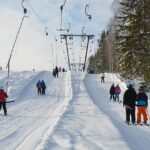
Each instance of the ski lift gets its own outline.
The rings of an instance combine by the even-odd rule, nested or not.
[[[72,40],[73,40],[73,36],[69,36],[69,39]]]
[[[91,15],[87,13],[87,9],[89,9],[89,5],[87,4],[85,7],[85,14],[91,22],[92,16]]]
[[[45,32],[46,36],[48,36],[47,27],[45,27]]]
[[[69,27],[68,26],[67,32],[69,32],[71,27],[71,25],[72,24],[68,23]]]
[[[66,0],[64,0],[64,3],[60,6],[61,16],[61,25],[60,29],[57,30],[62,31],[67,30],[65,31],[69,32],[69,29],[62,29],[62,17],[63,9],[66,3]]]
[[[95,41],[95,35],[94,38],[92,37],[93,38],[92,45]]]
[[[85,27],[83,25],[82,30],[82,36],[81,37],[82,41],[84,41],[86,37],[85,35],[86,35],[84,32]]]
[[[23,10],[24,14],[28,13],[27,12],[27,10],[23,5],[24,0],[22,0],[22,3],[21,3]]]

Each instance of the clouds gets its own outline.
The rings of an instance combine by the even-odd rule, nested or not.
[[[66,61],[63,52],[65,49],[65,43],[60,43],[60,34],[57,30],[60,26],[60,5],[62,5],[63,1],[57,0],[29,0],[30,3],[42,20],[43,21],[39,20],[28,3],[24,2],[24,6],[28,9],[28,15],[29,17],[24,20],[22,28],[15,46],[14,53],[12,59],[11,67],[14,71],[15,69],[24,70],[30,70],[33,68],[43,70],[48,69],[52,67],[52,44],[53,46],[53,62],[56,66],[56,60],[57,64],[66,66]],[[67,0],[64,8],[63,15],[64,22],[63,26],[65,29],[68,25],[68,23],[71,23],[71,33],[81,33],[82,26],[85,26],[85,31],[86,33],[98,35],[105,27],[111,15],[111,11],[110,6],[113,0],[91,0],[91,4],[89,10],[92,16],[92,21],[88,21],[84,13],[85,6],[89,0]],[[6,66],[9,55],[23,14],[22,8],[18,0],[1,0],[0,3],[0,49],[0,65]],[[74,44],[74,49],[80,49],[80,40],[77,40]],[[45,35],[45,26],[47,26],[49,34],[47,38]],[[57,43],[54,38],[56,36],[58,40]]]

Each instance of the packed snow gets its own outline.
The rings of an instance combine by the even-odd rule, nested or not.
[[[109,89],[112,83],[119,84],[121,88],[121,93],[120,98],[122,101],[123,94],[126,89],[126,84],[112,74],[106,74],[105,83],[101,83],[100,79],[100,75],[93,75],[80,72],[72,72],[60,73],[58,78],[54,78],[51,72],[44,71],[42,72],[31,72],[27,71],[21,72],[12,72],[9,79],[9,81],[6,72],[0,71],[0,86],[6,87],[7,79],[9,82],[7,91],[9,97],[6,101],[13,100],[16,102],[7,104],[8,116],[3,116],[3,109],[0,113],[0,150],[121,150],[148,150],[150,146],[150,126],[143,126],[127,125],[125,122],[125,109],[121,103],[109,101]],[[44,80],[47,86],[46,95],[37,95],[36,83],[39,79]]]

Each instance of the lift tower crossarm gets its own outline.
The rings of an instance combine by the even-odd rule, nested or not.
[[[87,42],[86,50],[84,63],[83,66],[83,70],[85,70],[87,57],[88,49],[88,47],[90,39],[93,39],[94,35],[80,34],[62,34],[60,35],[62,39],[65,39],[66,43],[67,54],[68,60],[69,70],[71,70],[70,58],[69,57],[69,52],[67,40],[68,37],[87,37],[88,41]]]

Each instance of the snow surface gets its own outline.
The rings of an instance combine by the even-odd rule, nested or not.
[[[112,74],[106,74],[106,83],[100,83],[100,76],[74,72],[60,73],[59,78],[53,78],[50,72],[27,72],[14,72],[10,75],[8,93],[9,97],[8,100],[15,100],[15,103],[11,103],[7,104],[8,112],[8,116],[4,116],[2,109],[0,113],[0,150],[121,150],[148,150],[150,146],[150,127],[146,126],[135,126],[131,125],[129,126],[125,124],[125,111],[122,105],[116,102],[110,102],[109,97],[109,89],[112,83],[119,84],[122,91],[120,97],[121,100],[126,87],[125,83],[121,82],[117,77]],[[47,86],[46,95],[37,95],[35,84],[40,79],[44,79]],[[7,79],[6,76],[6,72],[0,72],[0,84],[4,87]]]

